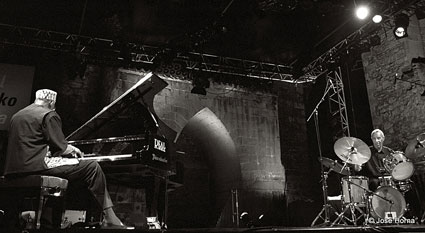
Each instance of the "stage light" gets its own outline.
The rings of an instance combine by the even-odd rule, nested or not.
[[[395,26],[393,31],[394,35],[396,38],[397,39],[403,38],[408,36],[407,31],[407,30],[409,23],[409,18],[406,14],[402,13],[395,16],[394,21]]]
[[[356,14],[357,18],[358,18],[362,20],[367,18],[369,14],[369,8],[365,6],[360,6],[356,8]]]
[[[380,23],[382,20],[382,16],[378,14],[373,16],[372,21],[375,23]]]

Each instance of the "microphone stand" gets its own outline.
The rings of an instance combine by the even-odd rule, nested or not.
[[[368,195],[369,196],[371,195],[376,196],[387,202],[391,204],[394,204],[394,201],[391,200],[386,198],[386,197],[379,195],[360,185],[353,182],[349,180],[347,180],[347,182],[360,188],[364,190]]]
[[[316,226],[329,226],[330,224],[330,218],[329,209],[333,207],[328,203],[327,183],[328,173],[329,172],[325,172],[323,163],[321,162],[321,170],[323,198],[323,207],[322,209],[313,221],[311,225],[313,227],[320,218],[324,222]],[[319,160],[323,161],[321,146],[319,126],[318,117],[318,109],[320,105],[324,100],[325,97],[333,86],[332,82],[328,79],[325,91],[322,97],[310,115],[307,120],[307,123],[314,115],[315,128],[317,140],[319,155]],[[321,215],[324,214],[324,217]]]

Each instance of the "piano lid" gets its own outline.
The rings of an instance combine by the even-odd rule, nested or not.
[[[98,113],[76,130],[66,137],[67,140],[80,140],[89,138],[97,131],[108,123],[109,124],[115,120],[122,118],[123,112],[131,112],[130,107],[142,108],[145,109],[145,116],[158,127],[158,123],[152,111],[153,101],[154,96],[162,90],[169,84],[153,73],[148,73],[134,85],[115,100],[105,107]]]

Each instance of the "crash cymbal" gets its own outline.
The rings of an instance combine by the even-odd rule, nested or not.
[[[329,158],[323,157],[321,161],[319,157],[319,161],[326,167],[340,174],[345,175],[350,175],[350,172],[348,167],[346,165],[345,167],[337,161],[336,160],[332,160]]]
[[[334,151],[339,158],[344,162],[359,165],[366,163],[370,158],[371,156],[371,152],[369,146],[361,140],[357,138],[353,137],[344,137],[337,140],[334,145]]]
[[[416,159],[425,156],[425,133],[422,133],[417,136],[409,141],[405,151],[405,156],[410,159]]]

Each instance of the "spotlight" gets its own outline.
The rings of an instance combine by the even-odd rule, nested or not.
[[[368,17],[369,13],[369,8],[365,6],[360,6],[356,8],[356,14],[357,18],[361,19],[362,20]]]
[[[407,30],[409,23],[409,18],[406,14],[402,13],[395,16],[394,21],[395,26],[393,32],[397,40],[398,39],[403,38],[408,36],[407,31]]]
[[[372,21],[375,23],[380,23],[382,20],[382,16],[378,14],[374,16],[373,15]]]

